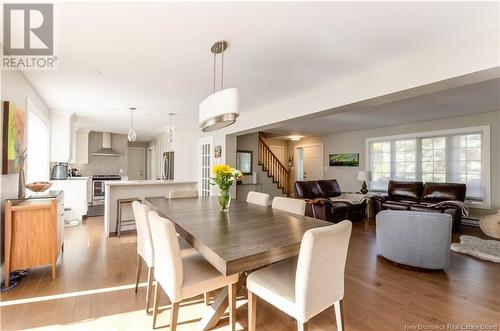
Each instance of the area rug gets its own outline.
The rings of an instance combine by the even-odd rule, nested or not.
[[[496,240],[486,240],[471,236],[465,235],[460,236],[460,243],[455,243],[451,244],[450,249],[455,252],[470,255],[480,259],[486,260],[498,263],[500,263],[500,241]]]

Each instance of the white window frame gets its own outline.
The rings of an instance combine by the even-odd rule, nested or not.
[[[412,133],[406,134],[367,138],[365,141],[365,153],[366,157],[365,164],[367,170],[369,170],[371,162],[370,147],[370,143],[390,140],[409,139],[424,138],[431,137],[478,133],[482,134],[481,156],[482,164],[482,179],[484,190],[484,197],[483,201],[466,201],[467,205],[472,208],[487,209],[491,209],[491,173],[490,130],[490,125],[485,125],[483,126],[479,126],[460,128]]]

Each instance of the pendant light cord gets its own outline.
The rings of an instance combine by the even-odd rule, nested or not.
[[[216,54],[214,51],[214,55],[213,72],[213,93],[217,92],[216,91]]]
[[[224,71],[224,46],[222,42],[221,43],[222,50],[221,55],[222,59],[221,66],[221,91],[223,88]]]

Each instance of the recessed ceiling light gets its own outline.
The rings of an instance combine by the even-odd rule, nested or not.
[[[98,70],[91,70],[90,73],[94,75],[98,76],[102,75],[102,72]]]
[[[299,140],[303,137],[301,136],[290,136],[290,138],[289,136],[290,140],[295,141],[301,141]]]
[[[152,116],[152,113],[147,113],[146,116],[150,116],[148,117]]]
[[[111,112],[113,112],[117,110],[115,108],[111,108],[107,110]]]

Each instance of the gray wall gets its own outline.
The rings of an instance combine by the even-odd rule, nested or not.
[[[356,177],[359,170],[365,170],[366,159],[365,146],[365,142],[367,138],[438,130],[442,130],[478,126],[489,125],[491,133],[491,175],[492,209],[500,209],[500,173],[496,170],[500,168],[500,111],[495,111],[471,115],[435,120],[395,126],[380,128],[327,135],[308,138],[301,140],[298,144],[318,143],[319,142],[323,143],[324,157],[323,155],[324,175],[324,179],[333,178],[338,180],[343,191],[356,191],[360,189],[361,183],[357,181]],[[332,153],[348,153],[351,152],[360,152],[360,167],[329,167],[328,162],[328,156]],[[294,147],[298,143],[293,143],[288,153],[293,153]]]
[[[91,155],[96,151],[102,147],[102,132],[89,132],[89,163],[85,165],[74,165],[79,169],[82,176],[90,176],[98,174],[116,174],[126,176],[127,174],[127,162],[128,144],[127,135],[121,134],[112,134],[112,148],[121,155],[117,157],[113,156],[97,156]],[[121,168],[123,172],[119,172]]]

